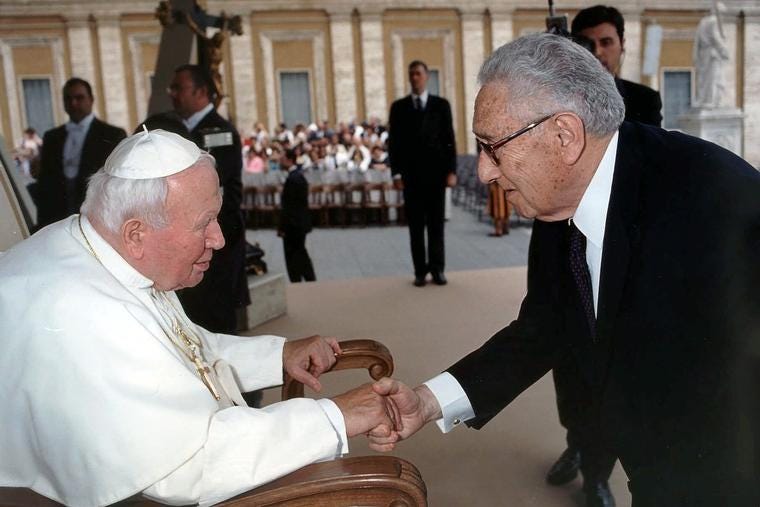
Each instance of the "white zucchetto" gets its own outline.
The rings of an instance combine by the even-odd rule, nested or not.
[[[128,179],[147,179],[164,177],[181,172],[196,163],[202,152],[195,143],[179,135],[160,129],[149,131],[143,125],[144,131],[128,137],[119,143],[105,162],[103,171],[112,176]]]

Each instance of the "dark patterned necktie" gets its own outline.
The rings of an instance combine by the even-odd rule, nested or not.
[[[586,238],[579,230],[571,220],[570,224],[569,247],[569,257],[572,274],[586,315],[592,337],[595,337],[596,329],[596,318],[594,310],[593,294],[590,274],[586,260]]]
[[[423,110],[422,102],[420,97],[416,97],[414,98],[414,102],[415,110],[416,110],[420,112]]]

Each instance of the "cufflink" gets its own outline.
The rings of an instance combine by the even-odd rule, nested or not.
[[[461,420],[457,418],[456,417],[453,421],[453,425],[455,425],[455,426],[460,424],[461,422]]]

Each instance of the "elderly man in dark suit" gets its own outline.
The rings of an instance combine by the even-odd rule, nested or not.
[[[127,136],[124,130],[99,120],[92,111],[94,99],[91,86],[87,81],[75,77],[68,80],[63,86],[63,98],[64,108],[69,118],[68,123],[45,132],[40,157],[40,169],[37,188],[38,195],[37,206],[38,211],[37,224],[40,228],[78,212],[84,200],[88,178],[102,167],[107,157],[119,142]]]
[[[591,412],[592,405],[584,388],[580,372],[572,355],[567,355],[553,370],[560,423],[567,429],[567,447],[547,473],[547,482],[554,485],[561,485],[575,478],[580,470],[582,474],[589,504],[610,507],[614,505],[614,499],[608,487],[608,480],[617,457],[604,451],[602,443],[594,432],[595,425],[589,419],[595,417]],[[618,78],[624,51],[624,20],[617,8],[600,5],[580,10],[574,18],[571,26],[573,35],[583,37],[591,41],[595,55],[607,71],[615,77],[615,84],[624,101],[626,121],[636,121],[660,127],[662,121],[660,96],[658,92],[643,85]]]
[[[178,295],[185,311],[192,321],[213,332],[233,334],[237,331],[237,309],[247,306],[250,302],[245,269],[245,227],[241,209],[242,195],[242,151],[240,138],[236,128],[216,111],[213,101],[218,93],[208,72],[200,66],[187,64],[176,68],[169,90],[174,110],[148,118],[145,123],[149,129],[162,128],[179,134],[193,141],[202,149],[209,152],[216,159],[216,168],[223,196],[222,208],[217,218],[225,240],[225,246],[214,254],[209,268],[200,284],[192,288],[179,291]]]
[[[444,273],[445,264],[444,233],[445,187],[456,185],[456,149],[450,105],[446,99],[431,94],[427,91],[428,69],[424,62],[414,60],[408,67],[412,94],[394,102],[390,108],[388,152],[392,172],[397,189],[403,188],[415,277],[414,284],[420,287],[426,285],[426,275],[430,273],[434,284],[443,285],[447,283]],[[425,243],[425,230],[427,230],[427,250]]]
[[[481,67],[473,128],[482,150],[478,164],[482,181],[498,183],[521,215],[536,218],[529,252],[528,291],[516,320],[439,376],[413,390],[387,378],[374,385],[377,392],[391,396],[403,416],[400,429],[372,432],[373,447],[384,451],[436,419],[445,431],[462,422],[479,429],[568,354],[573,354],[595,418],[589,420],[605,448],[618,457],[628,477],[634,507],[705,506],[755,507],[760,504],[760,418],[758,396],[760,373],[760,174],[739,157],[707,141],[634,122],[623,122],[624,106],[613,80],[587,50],[560,36],[534,33],[498,48]]]

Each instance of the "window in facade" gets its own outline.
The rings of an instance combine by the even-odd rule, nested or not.
[[[280,95],[282,115],[282,121],[290,128],[299,123],[308,124],[312,122],[310,84],[309,73],[305,71],[282,71],[279,73],[280,81]]]
[[[679,128],[678,117],[688,111],[691,106],[692,88],[692,72],[689,68],[679,70],[663,70],[662,90],[663,106],[663,127],[667,129],[675,129]]]
[[[50,78],[22,78],[23,97],[25,106],[27,124],[24,128],[30,127],[35,129],[41,136],[46,131],[54,127],[53,107],[50,82]]]

